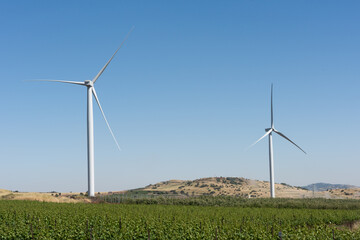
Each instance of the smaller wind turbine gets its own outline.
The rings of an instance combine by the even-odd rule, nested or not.
[[[293,144],[303,152],[306,154],[307,153],[296,144],[283,134],[274,128],[273,113],[273,83],[271,86],[271,128],[269,128],[265,129],[266,133],[266,134],[259,139],[249,147],[249,148],[253,146],[261,140],[267,136],[269,136],[269,158],[270,178],[270,186],[271,198],[275,198],[275,191],[274,180],[273,153],[272,137],[272,133],[274,132],[276,133],[287,140]]]

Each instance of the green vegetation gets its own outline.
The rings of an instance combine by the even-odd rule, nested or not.
[[[360,230],[356,230],[337,226],[346,223],[352,223],[360,218],[360,209],[349,210],[339,209],[306,209],[258,207],[223,207],[166,205],[120,204],[89,204],[51,203],[41,202],[0,200],[0,239],[278,239],[280,231],[283,239],[360,239]]]
[[[232,196],[208,196],[188,197],[184,195],[174,194],[173,195],[167,194],[159,195],[155,193],[143,191],[131,192],[124,194],[117,194],[98,196],[96,200],[99,202],[115,203],[130,204],[144,204],[173,205],[213,206],[241,207],[264,208],[281,208],[304,209],[332,209],[355,210],[360,210],[360,200],[344,199],[330,199],[316,198],[296,199],[276,198],[278,199],[264,198],[254,198],[250,199]]]

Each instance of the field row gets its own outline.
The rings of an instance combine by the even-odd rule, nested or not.
[[[301,209],[277,208],[208,207],[200,206],[158,205],[103,204],[87,204],[53,203],[22,201],[11,201],[1,200],[0,205],[0,239],[279,239],[279,233],[285,239],[360,239],[360,231],[338,226],[344,223],[359,220],[360,210]]]

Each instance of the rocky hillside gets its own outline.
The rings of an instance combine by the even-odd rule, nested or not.
[[[270,195],[270,190],[269,182],[253,180],[235,177],[212,177],[210,178],[203,178],[190,181],[191,180],[171,180],[149,185],[144,188],[133,190],[130,191],[134,192],[155,195],[163,194],[168,195],[193,196],[208,195],[216,196],[221,195],[228,195],[248,198],[269,197]],[[311,197],[313,192],[297,187],[294,187],[286,184],[275,184],[276,192],[277,197],[296,198]]]

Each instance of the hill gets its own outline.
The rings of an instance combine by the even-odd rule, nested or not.
[[[268,181],[261,181],[235,177],[212,177],[193,180],[171,180],[149,185],[143,188],[130,190],[120,193],[135,197],[158,196],[182,197],[201,196],[234,196],[248,198],[266,198],[270,197],[270,185]],[[338,185],[341,186],[346,186],[346,189],[327,189],[324,191],[320,191],[314,192],[310,190],[300,187],[291,186],[285,183],[275,184],[276,198],[321,198],[344,199],[360,199],[360,188],[355,187],[350,189],[351,185]],[[113,192],[113,194],[119,193],[121,192]]]
[[[0,189],[0,197],[1,199],[4,195],[5,196],[12,193],[10,192],[12,191],[2,189]]]
[[[122,195],[126,197],[137,199],[157,196],[162,196],[182,198],[201,196],[233,196],[245,198],[270,198],[270,185],[268,181],[261,181],[235,177],[211,177],[192,180],[171,180],[149,185],[143,188],[124,191],[116,191],[96,194],[97,196]],[[360,188],[353,188],[349,185],[330,184],[337,187],[344,186],[347,188],[335,189],[326,188],[327,190],[314,192],[301,187],[296,187],[283,183],[275,184],[276,198],[321,198],[344,199],[360,199]],[[23,200],[30,200],[52,202],[96,202],[96,199],[87,198],[83,193],[55,193],[19,192],[0,189],[0,199]],[[329,186],[322,183],[320,186]],[[318,187],[318,190],[323,188]]]
[[[315,183],[305,186],[301,187],[303,188],[312,191],[324,191],[336,189],[348,189],[359,188],[356,186],[352,185],[338,184],[320,183]]]
[[[157,195],[180,196],[202,196],[206,195],[215,196],[222,196],[227,195],[248,198],[265,198],[270,196],[270,187],[269,182],[265,181],[250,180],[250,179],[234,177],[211,177],[209,178],[204,178],[193,180],[171,180],[149,185],[145,187],[128,191],[127,193],[142,194]],[[298,198],[311,197],[313,192],[299,187],[295,187],[282,183],[280,184],[275,184],[276,194],[277,197],[288,198]]]

